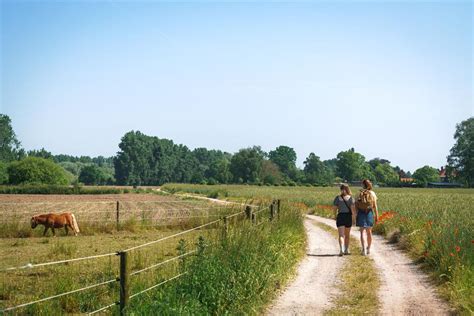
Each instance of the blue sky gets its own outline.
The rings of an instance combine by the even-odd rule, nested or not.
[[[53,152],[77,155],[115,155],[123,133],[133,130],[183,143],[191,148],[204,147],[236,152],[239,148],[257,145],[268,151],[282,144],[296,148],[299,166],[311,151],[324,159],[334,158],[340,151],[353,147],[368,158],[383,157],[407,170],[413,170],[426,164],[438,167],[444,164],[453,140],[455,124],[474,115],[473,92],[473,7],[471,2],[370,2],[224,3],[197,2],[181,3],[144,1],[130,2],[1,1],[1,97],[0,112],[10,115],[17,135],[26,149],[45,148]]]

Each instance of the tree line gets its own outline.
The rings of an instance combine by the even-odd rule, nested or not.
[[[121,139],[116,157],[96,157],[63,155],[54,155],[45,149],[25,151],[16,137],[12,127],[10,118],[0,113],[0,184],[42,183],[57,184],[70,184],[79,183],[99,185],[108,184],[141,186],[148,185],[159,185],[170,182],[211,184],[226,183],[270,185],[330,185],[335,182],[356,181],[367,178],[382,186],[397,186],[408,185],[399,178],[413,178],[418,186],[425,186],[430,182],[440,181],[438,169],[428,166],[421,167],[412,174],[392,165],[389,160],[381,158],[367,159],[353,148],[340,152],[334,159],[322,160],[314,153],[310,153],[304,161],[302,169],[296,166],[297,155],[293,148],[282,145],[268,152],[263,151],[259,146],[244,148],[233,154],[221,151],[202,148],[190,149],[184,145],[175,143],[171,140],[146,135],[138,131],[127,132]],[[452,180],[461,181],[467,186],[474,185],[474,117],[457,124],[454,137],[456,141],[448,157],[448,175]]]

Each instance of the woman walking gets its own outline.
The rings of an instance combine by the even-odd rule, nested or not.
[[[377,197],[375,193],[372,189],[372,184],[369,179],[365,179],[362,183],[363,187],[356,202],[357,214],[356,224],[360,229],[360,237],[362,249],[362,255],[366,255],[370,254],[370,252],[372,241],[372,228],[374,224],[374,218],[377,223],[378,217]],[[364,233],[365,231],[367,238],[367,247]]]
[[[338,230],[340,251],[339,256],[348,255],[349,253],[350,231],[352,226],[355,221],[355,216],[356,212],[354,204],[354,200],[352,197],[351,191],[348,185],[343,184],[340,186],[341,194],[335,197],[333,204],[336,218],[336,225]]]

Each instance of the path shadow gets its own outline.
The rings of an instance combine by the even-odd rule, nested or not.
[[[322,257],[337,257],[340,255],[338,254],[312,254],[308,253],[307,256]]]

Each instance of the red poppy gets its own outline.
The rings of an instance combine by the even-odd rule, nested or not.
[[[460,246],[456,246],[455,248],[456,252],[460,252],[461,251],[461,247]]]
[[[452,253],[448,254],[452,257],[454,257],[454,254]]]

